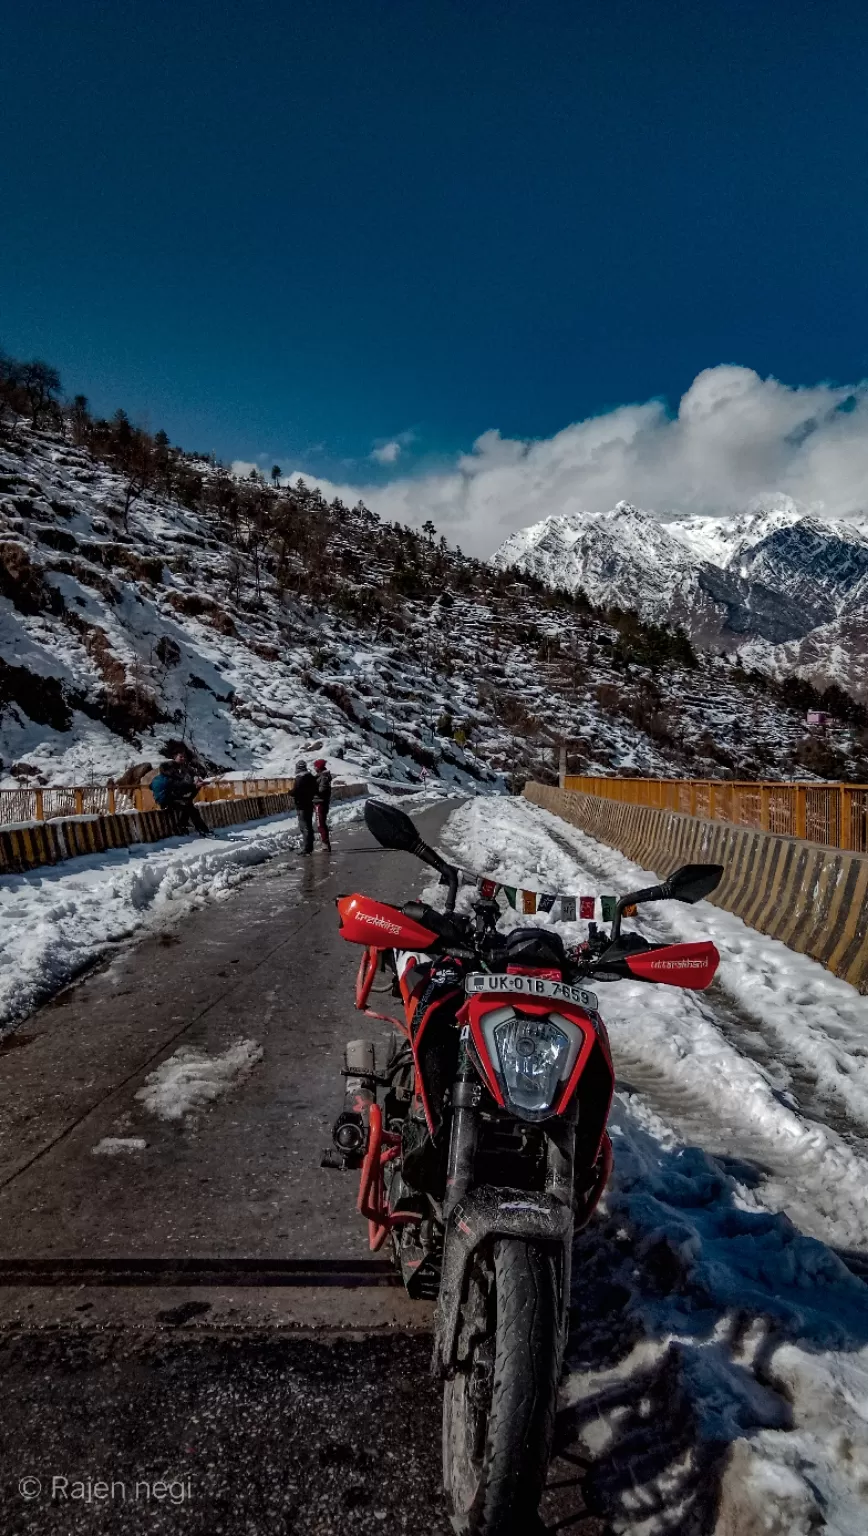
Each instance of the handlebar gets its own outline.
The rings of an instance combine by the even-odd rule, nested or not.
[[[449,910],[441,911],[420,900],[411,900],[403,904],[402,912],[435,934],[445,948],[458,950],[486,966],[506,958],[506,936],[499,933],[481,914],[482,903],[475,917]],[[603,930],[594,934],[590,944],[566,951],[565,978],[572,982],[588,979],[603,981],[622,979],[626,973],[623,965],[627,954],[637,953],[653,947],[639,935],[620,936],[613,939]]]
[[[412,900],[405,903],[401,909],[404,913],[448,942],[464,945],[472,944],[471,926],[469,918],[448,909],[444,913],[421,901]]]

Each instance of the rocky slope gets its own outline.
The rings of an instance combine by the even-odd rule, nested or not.
[[[316,492],[256,483],[256,513],[242,526],[226,513],[227,473],[208,461],[179,459],[172,493],[147,490],[124,509],[130,482],[63,431],[33,431],[20,422],[0,439],[0,784],[97,782],[160,755],[167,738],[184,738],[213,772],[290,774],[298,752],[320,752],[350,777],[417,784],[425,772],[463,787],[493,790],[528,773],[551,777],[560,738],[570,737],[573,768],[658,774],[791,775],[795,766],[829,769],[804,757],[804,704],[714,655],[695,658],[686,642],[624,614],[612,622],[583,601],[552,595],[532,579],[520,581],[398,525],[383,525],[363,507],[328,506]],[[691,556],[672,533],[638,513],[618,511],[608,521],[636,532],[633,581],[619,577],[618,600],[627,608],[639,599],[641,574],[653,568],[659,591],[689,589]],[[833,745],[848,773],[857,773],[862,755],[856,733],[847,727]],[[603,540],[597,540],[599,570],[604,574]]]

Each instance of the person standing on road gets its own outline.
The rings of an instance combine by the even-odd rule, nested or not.
[[[296,773],[293,794],[302,841],[300,852],[305,856],[312,854],[314,839],[313,820],[314,806],[317,789],[317,779],[309,770],[306,761],[300,759],[296,765]]]
[[[201,781],[195,777],[189,756],[185,752],[178,750],[171,760],[160,764],[160,768],[150,787],[158,806],[172,813],[179,835],[187,834],[191,821],[196,833],[203,837],[211,837],[211,832],[195,804],[195,797],[201,785]]]
[[[314,769],[316,776],[316,791],[314,799],[319,835],[326,850],[331,851],[330,834],[328,824],[328,815],[330,806],[332,790],[332,777],[327,768],[326,760],[320,758],[314,762]]]

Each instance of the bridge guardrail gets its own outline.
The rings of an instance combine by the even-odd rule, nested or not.
[[[624,803],[681,813],[798,838],[855,852],[868,852],[868,785],[844,782],[683,780],[597,776],[565,775],[562,788]]]
[[[156,810],[156,803],[147,785],[127,786],[108,783],[83,786],[49,786],[0,789],[0,827],[93,815],[110,815]],[[239,780],[214,780],[203,785],[196,798],[199,803],[292,792],[295,778],[271,777]]]

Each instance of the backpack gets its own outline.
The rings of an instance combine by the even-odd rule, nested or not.
[[[160,808],[166,807],[171,797],[171,783],[169,777],[164,773],[158,773],[149,786],[155,801]]]

